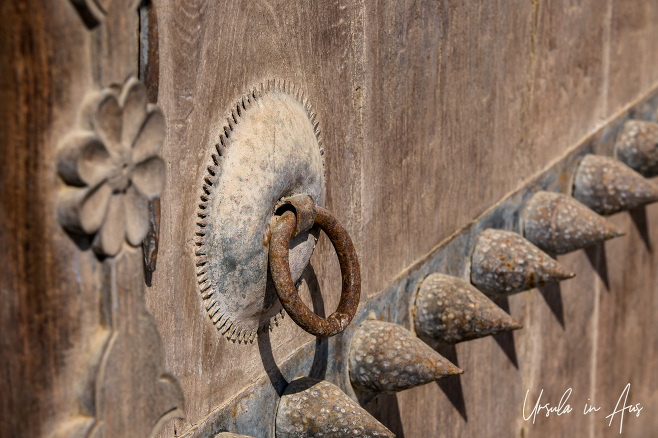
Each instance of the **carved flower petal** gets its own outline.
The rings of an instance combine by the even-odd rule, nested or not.
[[[97,104],[96,111],[93,115],[93,126],[99,136],[111,153],[122,154],[124,147],[121,143],[122,119],[122,111],[116,97],[113,93],[104,93]]]
[[[134,184],[141,194],[150,200],[159,197],[163,189],[165,180],[165,163],[161,158],[156,156],[137,164],[134,169],[132,180]]]
[[[91,187],[95,186],[106,179],[112,169],[112,163],[111,158],[106,148],[97,137],[95,140],[88,143],[82,151],[78,160],[78,172],[81,180]]]
[[[95,186],[106,178],[111,168],[110,156],[106,148],[99,138],[90,131],[77,131],[66,138],[60,148],[58,160],[58,171],[63,180],[71,185],[82,186],[86,185],[91,187]]]
[[[146,117],[147,111],[147,94],[145,86],[135,78],[130,78],[124,87],[123,93],[121,97],[121,105],[123,110],[122,144],[132,146],[138,135]]]
[[[88,234],[93,234],[101,227],[106,217],[108,210],[108,205],[112,196],[112,188],[107,184],[101,184],[96,187],[88,191],[82,201],[79,212],[80,216],[80,226],[83,231]]]
[[[157,155],[165,137],[165,122],[163,114],[159,108],[153,107],[152,111],[149,112],[134,143],[133,152],[133,162],[138,163],[150,157]]]
[[[149,220],[148,200],[144,197],[132,186],[127,191],[124,197],[125,205],[126,229],[126,238],[129,243],[134,246],[141,244],[148,230]]]
[[[117,254],[120,250],[124,241],[125,231],[125,209],[122,195],[116,195],[111,197],[105,221],[94,239],[92,244],[95,251],[102,255],[112,256]]]

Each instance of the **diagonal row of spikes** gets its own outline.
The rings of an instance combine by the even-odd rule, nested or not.
[[[377,394],[398,392],[464,372],[420,339],[436,341],[443,344],[452,344],[523,328],[519,323],[491,300],[576,276],[546,253],[563,254],[593,245],[623,234],[597,213],[607,215],[658,200],[658,188],[626,164],[611,158],[586,154],[579,165],[574,182],[573,197],[553,192],[537,192],[527,201],[524,212],[524,236],[510,231],[489,229],[479,232],[472,251],[470,283],[460,278],[437,273],[428,275],[419,286],[413,313],[415,334],[399,325],[377,320],[374,315],[359,325],[352,339],[348,362],[350,381],[356,390]],[[303,378],[290,383],[280,401],[276,419],[276,437],[305,437],[312,436],[335,437],[394,437],[391,432],[336,386],[326,381]],[[622,143],[617,152],[619,157],[645,175],[658,174],[658,124],[628,122],[621,137]],[[633,149],[628,138],[642,139],[643,143]],[[231,433],[221,433],[215,437],[242,437]],[[647,142],[652,143],[652,148],[644,147]]]

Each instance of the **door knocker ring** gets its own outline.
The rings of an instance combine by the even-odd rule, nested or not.
[[[330,337],[344,331],[356,313],[360,297],[360,271],[355,248],[348,234],[329,211],[319,206],[314,205],[313,200],[308,195],[296,195],[283,202],[292,206],[294,211],[286,210],[272,227],[269,250],[269,267],[277,295],[283,307],[297,325],[309,333],[319,337]],[[302,301],[292,280],[289,268],[289,240],[301,232],[309,230],[314,224],[323,230],[330,239],[338,257],[342,279],[341,297],[336,311],[326,318],[321,318],[310,310]]]

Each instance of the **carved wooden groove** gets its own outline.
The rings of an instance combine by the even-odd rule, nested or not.
[[[103,22],[107,13],[107,0],[70,0],[71,2],[78,12],[84,23],[90,28],[92,28]]]

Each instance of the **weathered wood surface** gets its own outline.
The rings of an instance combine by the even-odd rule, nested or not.
[[[636,27],[620,16],[620,2],[515,2],[375,2],[315,3],[259,2],[247,5],[200,1],[157,3],[160,37],[160,101],[171,124],[165,152],[177,181],[169,185],[163,200],[162,250],[148,302],[166,338],[168,364],[181,380],[188,405],[188,418],[169,427],[162,437],[185,431],[265,371],[276,377],[276,362],[310,338],[288,320],[257,346],[231,344],[221,340],[201,310],[192,274],[192,214],[178,207],[194,203],[206,154],[232,102],[251,85],[275,77],[304,86],[319,117],[326,151],[327,205],[349,230],[360,254],[365,298],[382,289],[397,273],[564,152],[657,81],[655,54],[643,46],[658,30],[647,21]],[[406,436],[426,436],[432,425],[453,428],[465,436],[481,430],[508,436],[534,432],[519,416],[525,390],[544,383],[556,391],[571,384],[580,395],[590,395],[595,337],[595,274],[583,254],[569,256],[581,276],[569,286],[512,300],[510,309],[528,328],[514,335],[518,370],[493,339],[458,347],[460,365],[472,370],[461,378],[469,422],[465,422],[436,384],[399,395],[399,406]],[[338,272],[332,249],[323,238],[312,260],[327,311],[337,304]],[[572,417],[570,427],[552,421],[536,429],[536,437],[569,428],[589,434],[594,430],[589,418]],[[612,89],[628,71],[642,80]],[[655,13],[657,6],[644,2],[630,8]],[[563,328],[547,304],[562,309]],[[509,337],[499,342],[511,349]],[[178,279],[165,274],[176,269]]]
[[[142,159],[158,159],[159,133],[143,128],[146,115],[146,99],[115,103],[123,83],[137,73],[136,4],[131,0],[104,1],[106,11],[95,26],[81,20],[86,10],[82,1],[78,10],[69,2],[32,1],[28,2],[3,2],[1,6],[0,87],[0,250],[2,254],[0,273],[0,330],[3,353],[0,362],[0,436],[69,437],[154,436],[166,421],[182,415],[183,403],[180,385],[162,366],[163,345],[154,320],[145,308],[141,235],[147,221],[132,220],[148,202],[145,198],[133,205],[127,201],[125,186],[136,180],[132,171],[111,182],[123,168],[116,160],[127,160],[125,169],[139,159],[130,149],[135,144],[141,144]],[[102,228],[115,244],[109,258],[99,254],[99,247],[91,242],[94,233]],[[79,110],[100,90],[113,97],[107,111],[101,112],[99,104],[87,113]],[[82,213],[82,199],[91,199],[97,187],[105,187],[105,201]],[[96,223],[91,232],[67,234],[62,227],[83,221]],[[81,195],[79,204],[66,204],[67,219],[80,218],[69,223],[61,217],[64,195]],[[89,139],[78,143],[80,154],[60,154],[70,138]],[[146,97],[143,87],[134,79],[138,96]],[[84,148],[94,143],[97,161]],[[157,189],[157,181],[146,178],[145,185]],[[131,244],[127,244],[123,226],[128,226]],[[87,163],[82,177],[82,160]],[[110,210],[122,213],[111,216]]]
[[[251,86],[271,78],[287,79],[304,88],[320,120],[326,154],[327,206],[350,232],[361,259],[364,299],[384,288],[397,273],[526,180],[658,82],[658,3],[651,1],[457,1],[307,2],[273,1],[251,2],[152,0],[159,27],[159,101],[169,126],[162,154],[167,163],[168,183],[163,199],[159,262],[146,295],[147,309],[154,315],[165,344],[165,367],[179,378],[186,401],[186,419],[172,421],[158,436],[176,437],[203,421],[208,414],[265,372],[276,382],[278,363],[311,338],[288,319],[268,336],[249,346],[229,343],[216,332],[199,301],[194,266],[194,226],[198,194],[209,151],[232,103]],[[110,27],[87,28],[69,1],[2,2],[1,6],[0,103],[0,214],[1,293],[0,429],[9,436],[46,436],[75,413],[80,368],[99,320],[97,291],[100,266],[90,251],[80,252],[54,221],[57,180],[54,168],[56,144],[76,121],[78,104],[92,85],[118,83],[137,71],[137,44],[109,38]],[[542,387],[547,400],[555,401],[571,386],[577,412],[588,397],[610,410],[626,383],[632,382],[631,397],[646,406],[640,418],[625,418],[623,436],[649,436],[658,426],[653,411],[658,402],[658,335],[652,322],[658,309],[657,208],[616,215],[614,219],[629,235],[592,250],[559,258],[579,276],[563,286],[510,298],[510,313],[526,326],[521,332],[458,345],[455,362],[467,372],[459,378],[381,398],[368,408],[399,436],[618,436],[602,417],[575,415],[524,422],[520,414],[526,389],[535,398]],[[331,245],[322,238],[312,262],[327,313],[338,303],[339,273]],[[120,31],[137,32],[136,12]]]

